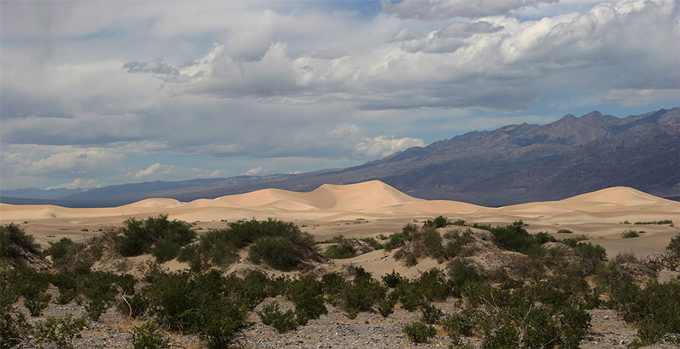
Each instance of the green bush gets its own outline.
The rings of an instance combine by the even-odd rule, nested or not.
[[[385,285],[390,288],[394,288],[396,287],[402,282],[406,280],[405,277],[402,276],[393,269],[391,273],[390,274],[386,274],[382,276],[382,280]]]
[[[156,242],[151,250],[151,254],[156,258],[156,263],[162,263],[176,258],[181,248],[181,246],[177,242],[165,239],[161,239]]]
[[[200,237],[198,243],[184,247],[179,253],[178,260],[189,263],[192,271],[197,272],[205,271],[212,266],[223,268],[238,260],[238,251],[250,245],[250,258],[256,262],[263,262],[276,269],[283,270],[289,270],[296,266],[303,260],[313,260],[320,261],[324,260],[316,250],[313,237],[309,234],[301,232],[295,224],[270,219],[266,221],[253,220],[247,221],[241,221],[229,224],[228,228],[217,230],[212,230]],[[281,242],[282,246],[274,246],[276,242]]]
[[[278,333],[283,333],[297,329],[298,324],[295,318],[295,312],[289,309],[285,312],[281,312],[278,302],[275,301],[262,307],[262,311],[256,312],[263,324],[274,327]]]
[[[444,315],[444,313],[439,309],[431,304],[426,304],[421,307],[421,316],[422,314],[421,320],[427,324],[438,324]]]
[[[680,257],[680,234],[679,234],[674,237],[671,240],[669,244],[666,248],[668,250],[675,255]]]
[[[556,232],[559,234],[573,234],[573,231],[569,229],[563,228],[564,229],[560,229]]]
[[[459,256],[464,257],[468,256],[475,251],[474,249],[468,246],[473,240],[473,232],[468,228],[462,233],[458,230],[451,231],[446,233],[444,237],[449,240],[444,247],[444,255],[446,259],[451,259]]]
[[[29,337],[31,327],[27,322],[24,315],[13,305],[20,299],[15,283],[18,277],[16,270],[10,269],[9,262],[0,260],[0,348],[13,348]]]
[[[451,293],[455,296],[460,296],[465,285],[469,283],[480,282],[482,278],[474,266],[465,260],[461,259],[455,259],[448,263],[448,272],[451,282]]]
[[[284,237],[276,236],[269,236],[258,239],[249,249],[249,259],[256,263],[263,262],[270,267],[279,270],[287,271],[292,269],[298,265],[301,261],[303,254],[290,240]]]
[[[371,247],[376,250],[380,250],[384,248],[384,245],[378,242],[375,238],[369,237],[360,239],[362,241],[366,243]]]
[[[65,237],[56,242],[49,242],[50,247],[49,247],[43,251],[43,254],[47,256],[52,256],[53,267],[57,268],[65,264],[77,251],[83,247],[83,245],[75,243],[70,239]]]
[[[132,344],[135,349],[163,349],[170,348],[170,341],[163,336],[163,332],[155,321],[149,320],[138,327],[136,326],[133,327],[133,339]]]
[[[157,217],[148,217],[146,220],[140,221],[134,218],[130,218],[124,222],[124,226],[121,230],[122,236],[117,236],[115,240],[117,249],[120,254],[124,256],[134,256],[149,252],[152,246],[159,241],[164,240],[168,242],[172,242],[180,246],[186,245],[195,239],[196,235],[190,224],[177,220],[169,221],[166,215],[160,215]],[[163,252],[169,252],[167,244]],[[169,258],[165,254],[162,258]]]
[[[59,348],[72,348],[73,346],[72,342],[75,337],[86,325],[86,321],[84,317],[74,319],[71,313],[59,318],[49,317],[43,321],[36,322],[35,327],[34,337],[36,341],[41,344],[51,344],[55,345]]]
[[[442,321],[442,327],[452,339],[462,336],[472,336],[476,326],[474,319],[478,317],[475,313],[476,311],[472,309],[466,308],[461,313],[457,313],[446,315]]]
[[[425,343],[429,341],[429,339],[435,337],[437,333],[436,329],[432,326],[425,325],[419,322],[414,322],[413,324],[407,325],[403,328],[403,332],[407,335],[408,339],[416,343]]]
[[[31,316],[36,317],[42,315],[42,311],[48,306],[51,299],[51,295],[47,293],[39,293],[31,297],[24,299],[24,306],[28,309]]]
[[[252,326],[251,322],[247,321],[248,307],[233,301],[225,297],[220,297],[198,308],[192,308],[186,317],[191,325],[189,330],[205,340],[208,347],[216,349],[223,348],[228,348],[239,334],[246,329]]]
[[[348,283],[345,283],[339,297],[342,308],[346,311],[351,312],[370,311],[377,302],[384,299],[387,289],[379,282],[372,278],[371,274],[366,272],[363,268],[359,267],[355,269],[355,279]]]
[[[381,300],[378,307],[378,309],[380,314],[385,318],[386,318],[391,314],[394,312],[394,306],[396,305],[397,301],[396,299],[388,298]]]
[[[389,240],[385,243],[384,248],[386,251],[390,251],[396,248],[403,246],[408,242],[414,239],[418,234],[418,228],[416,225],[409,223],[402,228],[402,232],[390,235]]]
[[[356,256],[356,252],[352,243],[349,239],[339,235],[332,240],[335,244],[328,247],[324,255],[329,258],[338,259],[352,258],[352,257]]]
[[[328,313],[325,304],[323,292],[323,284],[311,276],[303,276],[294,281],[290,285],[290,297],[295,305],[295,311],[298,316],[299,324],[305,324],[308,319],[317,319],[322,315]]]
[[[442,270],[435,268],[433,268],[423,273],[422,273],[420,277],[412,283],[414,287],[418,289],[420,294],[422,294],[428,302],[443,301],[452,294],[451,284],[446,280],[446,276]]]
[[[680,319],[678,315],[680,311],[680,280],[670,280],[665,283],[661,283],[656,280],[649,281],[643,290],[632,281],[620,280],[611,287],[609,306],[621,312],[625,321],[639,325],[638,335],[644,345],[650,345],[663,340],[676,344],[680,344]]]
[[[12,223],[7,225],[0,226],[0,258],[8,258],[13,259],[19,256],[19,251],[22,250],[32,253],[39,253],[39,245],[34,241],[34,237],[25,233],[19,226]]]
[[[630,238],[635,238],[640,236],[638,231],[634,230],[625,230],[621,235],[621,237],[625,239]]]

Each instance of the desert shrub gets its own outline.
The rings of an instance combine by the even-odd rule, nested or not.
[[[346,283],[342,291],[339,296],[340,304],[344,310],[349,312],[356,311],[367,311],[371,310],[374,304],[383,299],[386,293],[386,287],[376,280],[372,278],[371,273],[366,272],[363,268],[357,267],[354,272],[355,276],[352,282]]]
[[[17,277],[17,271],[10,268],[8,262],[0,260],[0,348],[11,348],[16,346],[26,339],[30,333],[31,328],[24,316],[14,305],[20,297],[15,284]]]
[[[390,251],[396,248],[403,246],[408,242],[414,239],[418,234],[418,228],[415,224],[409,223],[402,228],[402,232],[393,234],[389,236],[389,240],[385,243],[384,248],[385,250]]]
[[[331,304],[335,306],[339,305],[341,296],[348,283],[348,281],[340,274],[336,272],[331,272],[323,275],[321,279],[322,288],[324,293],[327,297],[327,301]]]
[[[455,296],[460,296],[465,285],[469,283],[478,282],[482,280],[482,278],[474,266],[465,260],[461,259],[455,259],[448,263],[448,272],[451,282],[451,293]]]
[[[339,235],[332,239],[335,244],[328,247],[324,255],[329,258],[338,259],[352,258],[352,257],[356,256],[356,252],[352,243],[350,240],[340,235]]]
[[[303,255],[290,240],[284,237],[276,236],[269,236],[258,239],[249,249],[249,259],[256,263],[264,262],[268,266],[278,270],[282,270],[286,271],[292,269],[300,263]]]
[[[415,254],[413,253],[408,253],[405,258],[404,261],[404,265],[407,267],[412,267],[417,265],[418,264],[418,260]]]
[[[200,308],[194,308],[185,316],[190,324],[190,331],[206,341],[207,347],[216,349],[221,348],[228,348],[242,331],[252,326],[251,322],[247,321],[248,307],[233,301],[225,296],[216,299],[206,304],[202,304]]]
[[[77,251],[83,247],[83,245],[75,243],[69,238],[64,237],[56,242],[49,242],[50,247],[49,247],[43,251],[43,254],[47,256],[52,256],[52,260],[54,268],[58,268],[66,263]]]
[[[38,272],[31,269],[20,269],[19,273],[14,274],[18,277],[14,280],[14,285],[19,293],[24,299],[24,305],[29,311],[31,316],[37,317],[41,315],[41,313],[49,304],[51,297],[46,291],[49,285],[50,274]]]
[[[378,242],[375,238],[370,237],[359,239],[369,245],[371,247],[376,250],[380,250],[384,248],[384,245]]]
[[[34,336],[36,342],[43,344],[51,344],[55,345],[59,348],[72,348],[73,346],[72,342],[75,337],[86,325],[86,321],[84,317],[75,318],[75,320],[71,314],[67,314],[64,316],[59,318],[55,317],[48,317],[43,321],[36,322]]]
[[[426,304],[421,307],[421,320],[427,324],[438,324],[444,315],[444,313],[440,309],[431,304]]]
[[[141,221],[134,218],[130,218],[124,222],[124,226],[121,230],[122,236],[117,236],[115,240],[117,249],[120,254],[124,256],[134,256],[149,252],[154,244],[162,240],[166,241],[163,252],[169,252],[167,242],[172,242],[180,246],[188,245],[197,236],[189,223],[177,220],[169,221],[166,215],[160,215],[157,217],[149,217],[145,220]],[[165,254],[163,258],[168,258]],[[176,248],[175,252],[179,252]]]
[[[162,263],[176,258],[181,248],[181,247],[177,242],[166,239],[157,240],[151,250],[151,254],[156,258],[156,263]]]
[[[419,254],[437,259],[444,257],[444,247],[442,243],[442,237],[436,229],[431,228],[423,230],[421,238],[423,249]]]
[[[659,225],[663,225],[667,224],[672,225],[673,223],[673,221],[669,219],[664,219],[666,220],[654,221],[639,221],[634,223],[634,224],[639,225],[652,225],[650,224]]]
[[[247,320],[247,313],[260,299],[266,291],[261,287],[255,291],[252,284],[234,276],[222,277],[218,271],[214,270],[203,274],[192,274],[187,272],[161,273],[154,276],[153,282],[142,290],[142,294],[149,300],[149,314],[156,317],[160,324],[170,329],[190,332],[202,337],[210,348],[219,348],[228,347],[239,333],[251,325]]]
[[[430,219],[426,220],[424,224],[424,227],[429,228],[433,228],[435,229],[444,227],[450,224],[449,220],[445,217],[441,216],[438,216],[432,220]]]
[[[178,260],[188,262],[193,271],[198,272],[206,270],[212,266],[217,266],[223,268],[238,260],[238,251],[252,244],[250,251],[250,258],[257,262],[263,262],[276,269],[287,270],[296,266],[303,260],[312,259],[319,261],[323,260],[315,249],[313,237],[309,234],[301,232],[295,224],[276,220],[258,221],[254,219],[249,221],[241,221],[229,224],[228,228],[217,230],[212,230],[200,237],[199,242],[183,248],[179,253]],[[281,242],[281,246],[274,246],[276,242]]]
[[[490,229],[494,242],[501,247],[510,250],[524,253],[528,248],[536,244],[536,242],[528,232],[523,228],[526,226],[523,221],[519,220],[510,225],[502,226],[497,226]]]
[[[421,274],[419,278],[413,282],[413,286],[419,289],[421,294],[430,302],[437,301],[444,301],[447,297],[451,295],[451,285],[447,280],[443,271],[437,268],[433,268]]]
[[[136,318],[146,313],[149,305],[149,300],[140,294],[135,294],[128,297],[123,296],[120,301],[116,305],[117,309],[120,314],[124,314],[133,318]]]
[[[379,313],[385,318],[386,318],[391,314],[394,312],[394,306],[396,305],[397,301],[396,299],[388,298],[386,298],[379,302],[378,309]]]
[[[170,341],[163,336],[163,332],[156,322],[153,320],[149,320],[138,327],[134,326],[132,331],[133,333],[133,339],[132,344],[135,349],[161,349],[170,348]]]
[[[463,219],[456,219],[455,221],[451,221],[450,224],[451,225],[462,226],[466,226],[467,224],[465,220]]]
[[[161,259],[166,259],[170,257],[166,254],[171,251],[178,252],[178,248],[170,249],[168,243],[171,242],[177,245],[182,246],[188,244],[196,238],[196,233],[191,227],[189,223],[176,220],[169,221],[167,215],[160,215],[157,217],[149,217],[141,222],[133,217],[123,222],[124,226],[121,230],[122,236],[116,236],[116,247],[121,255],[126,256],[135,256],[149,252],[154,244],[162,240],[165,241],[160,249],[156,253],[162,256]],[[177,257],[173,256],[170,259]]]
[[[446,315],[442,321],[442,327],[452,339],[462,336],[472,336],[475,330],[476,324],[474,320],[479,317],[475,315],[477,310],[466,308],[462,312]]]
[[[85,296],[87,297],[88,301],[85,306],[85,310],[88,318],[97,322],[101,315],[114,303],[116,294],[113,290],[106,287],[100,287],[96,286],[85,290]]]
[[[579,259],[576,265],[562,271],[573,273],[578,273],[582,276],[585,276],[594,274],[599,266],[603,265],[607,258],[606,250],[602,246],[590,243],[579,242],[573,249],[574,252]]]
[[[573,234],[574,232],[572,230],[564,228],[557,230],[558,235],[559,234]]]
[[[680,280],[670,280],[664,284],[652,279],[644,289],[629,281],[620,281],[611,286],[609,306],[621,312],[625,321],[639,325],[638,336],[644,345],[649,345],[662,340],[676,344],[680,344],[680,319],[677,315],[680,311]]]
[[[0,226],[0,258],[8,258],[13,259],[19,256],[20,251],[23,250],[32,253],[38,253],[40,249],[38,244],[34,242],[34,237],[25,233],[18,225],[12,223],[7,225]]]
[[[274,327],[278,333],[283,333],[297,329],[298,324],[296,320],[295,312],[289,309],[285,312],[281,311],[278,302],[275,301],[263,306],[261,311],[256,312],[263,324]]]
[[[293,281],[290,286],[290,295],[291,299],[295,305],[295,310],[302,325],[308,319],[317,319],[322,315],[327,313],[323,292],[323,287],[322,282],[317,281],[313,276],[302,276],[297,280]]]
[[[393,292],[390,293],[390,298],[397,299],[402,304],[402,308],[406,310],[411,312],[416,310],[422,306],[422,305],[427,304],[427,299],[423,293],[423,289],[417,286],[412,282],[405,280],[397,285]]]
[[[393,269],[391,273],[390,274],[386,274],[382,276],[382,280],[385,285],[390,288],[394,288],[398,286],[399,284],[405,280],[407,280],[402,275],[398,273]]]
[[[40,316],[43,310],[48,306],[51,299],[51,295],[47,293],[39,293],[35,295],[24,299],[24,306],[28,309],[31,316],[36,317]]]
[[[666,248],[668,250],[675,255],[680,257],[680,234],[679,234],[674,237],[671,240],[669,244]]]
[[[406,334],[409,340],[416,343],[425,343],[429,341],[429,339],[435,337],[437,333],[436,329],[432,326],[425,325],[419,322],[413,322],[413,323],[404,327],[402,331]]]
[[[635,238],[640,236],[638,231],[634,230],[630,229],[632,230],[627,230],[622,233],[621,236],[621,237],[625,239],[630,238]]]
[[[451,231],[447,232],[444,236],[448,241],[444,247],[444,255],[446,259],[450,259],[454,258],[458,256],[464,257],[469,255],[474,252],[473,248],[466,246],[473,241],[472,232],[469,228],[462,233],[458,230]]]
[[[232,246],[228,236],[228,230],[210,230],[199,238],[199,242],[194,244],[183,247],[178,254],[177,260],[188,263],[192,271],[197,272],[207,271],[212,265],[224,269],[239,259],[236,246]]]
[[[513,289],[498,289],[479,283],[467,284],[465,291],[468,309],[476,310],[463,315],[469,322],[476,325],[483,338],[482,346],[488,348],[525,346],[530,347],[578,347],[579,343],[585,336],[590,325],[590,317],[585,308],[585,302],[566,285],[554,285],[546,289],[539,287],[544,281],[536,279],[532,284]],[[548,292],[552,294],[540,295]],[[561,295],[567,295],[566,299]]]

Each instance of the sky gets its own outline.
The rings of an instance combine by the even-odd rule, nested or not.
[[[359,165],[414,146],[423,146],[474,130],[491,130],[508,124],[553,122],[567,114],[579,116],[595,111],[622,117],[680,105],[680,3],[676,0],[373,0],[125,1],[0,1],[0,189],[37,188],[88,188],[125,183],[302,172]]]

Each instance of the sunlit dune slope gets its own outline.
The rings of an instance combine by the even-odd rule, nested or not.
[[[46,220],[58,218],[119,217],[168,214],[170,218],[191,221],[205,221],[241,218],[317,219],[326,221],[354,219],[358,217],[383,218],[442,215],[480,221],[508,220],[529,218],[554,219],[556,223],[583,223],[601,221],[680,219],[680,203],[660,198],[626,187],[609,188],[559,201],[529,203],[498,208],[490,208],[454,201],[435,200],[429,201],[411,197],[380,181],[370,181],[348,185],[324,185],[311,192],[297,192],[275,189],[266,189],[244,194],[226,196],[215,199],[201,199],[186,203],[171,199],[148,199],[120,207],[75,209],[48,205],[0,205],[0,219],[4,222],[13,221]]]

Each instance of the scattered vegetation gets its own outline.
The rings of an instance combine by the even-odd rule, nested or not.
[[[159,262],[177,257],[190,264],[190,271],[167,272],[152,263],[140,280],[131,275],[90,270],[91,263],[73,263],[97,243],[100,256],[108,244],[98,240],[79,245],[65,238],[53,243],[44,251],[60,269],[50,273],[15,266],[12,258],[25,252],[40,252],[32,238],[15,225],[1,226],[0,295],[0,349],[30,343],[69,348],[87,320],[96,321],[105,310],[115,305],[122,314],[149,319],[133,331],[132,345],[136,348],[168,348],[170,344],[163,331],[177,331],[198,335],[209,348],[229,347],[251,323],[247,315],[261,305],[256,313],[263,323],[282,333],[296,329],[328,313],[327,304],[341,308],[351,320],[360,313],[376,311],[388,318],[397,308],[420,313],[420,320],[402,328],[410,342],[425,343],[437,335],[437,326],[451,337],[451,348],[468,347],[464,337],[480,337],[483,347],[577,347],[586,336],[591,320],[588,311],[599,306],[614,309],[639,329],[635,345],[648,345],[660,342],[680,344],[680,282],[674,279],[663,283],[653,278],[661,266],[638,259],[633,253],[622,253],[608,260],[604,247],[584,241],[580,236],[559,240],[546,233],[529,234],[523,221],[495,227],[438,217],[419,226],[412,223],[385,239],[350,239],[339,236],[327,242],[338,247],[326,251],[326,257],[340,258],[360,246],[375,249],[397,250],[393,256],[417,264],[420,258],[433,258],[447,265],[445,269],[435,268],[422,272],[418,278],[407,279],[395,271],[377,278],[359,266],[349,268],[346,275],[338,273],[300,275],[296,277],[271,277],[261,271],[253,271],[242,277],[224,275],[219,271],[239,259],[239,252],[246,251],[250,262],[285,271],[299,269],[309,260],[324,261],[310,235],[303,233],[293,224],[274,220],[232,222],[224,229],[208,231],[194,243],[195,234],[188,223],[167,220],[167,215],[143,220],[128,220],[109,246],[122,254],[132,252],[132,240],[144,245],[133,253],[152,253]],[[39,316],[48,304],[76,302],[85,306],[85,317],[47,318],[31,327],[16,306],[18,301],[34,316]],[[510,254],[511,268],[479,264],[474,257],[479,248]],[[451,301],[451,297],[457,298],[458,313],[445,314],[435,302]],[[678,234],[668,245],[669,254],[680,257],[680,238]],[[274,297],[289,299],[295,308],[284,309]],[[51,283],[59,292],[53,298],[46,290]],[[488,230],[482,234],[470,227]]]
[[[632,238],[636,238],[640,236],[638,231],[630,229],[625,231],[621,234],[621,237],[625,239]]]
[[[666,224],[673,225],[673,221],[669,219],[664,219],[666,220],[654,221],[639,221],[634,223],[634,224],[639,225],[664,225]]]
[[[238,251],[247,247],[249,259],[256,263],[263,263],[274,269],[281,270],[291,270],[307,260],[323,261],[323,257],[317,252],[311,235],[301,232],[297,226],[291,222],[286,222],[270,219],[266,221],[253,220],[229,223],[227,228],[218,230],[212,230],[200,237],[198,243],[187,246],[180,251],[178,260],[188,263],[193,271],[203,271],[213,267],[225,268],[238,260]]]
[[[435,337],[437,333],[436,329],[432,326],[425,325],[419,322],[414,322],[413,324],[407,325],[403,328],[403,332],[407,335],[408,339],[416,343],[425,343],[429,341],[429,339]]]
[[[169,221],[166,215],[160,215],[157,217],[149,217],[145,220],[140,221],[134,218],[130,218],[124,222],[124,226],[121,230],[122,235],[116,237],[116,246],[119,253],[123,256],[136,256],[145,253],[151,253],[159,263],[175,258],[181,247],[190,243],[195,239],[196,234],[189,223],[177,220]]]

